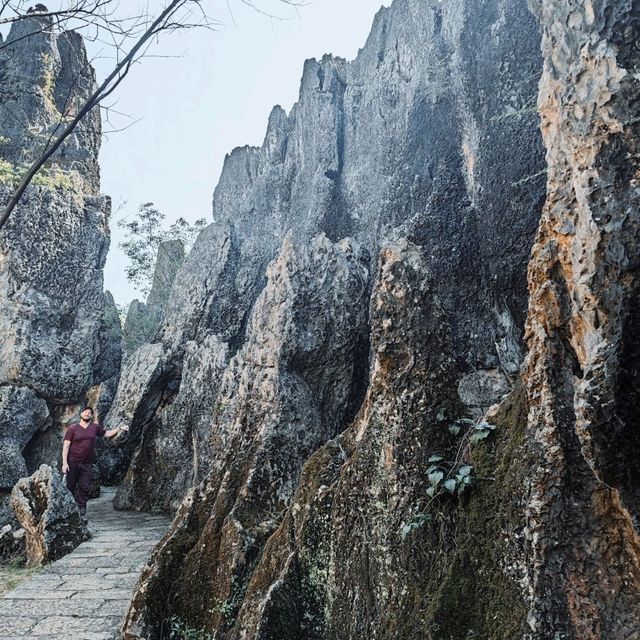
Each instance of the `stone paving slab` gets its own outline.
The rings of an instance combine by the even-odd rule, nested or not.
[[[0,598],[0,639],[5,640],[59,640],[66,638],[77,640],[117,640],[120,636],[120,627],[140,572],[155,545],[167,529],[170,521],[168,517],[152,514],[113,511],[112,503],[116,488],[102,488],[101,497],[88,504],[89,528],[93,537],[67,556],[49,565],[41,572]]]

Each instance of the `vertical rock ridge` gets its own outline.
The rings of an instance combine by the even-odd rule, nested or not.
[[[19,476],[43,463],[58,465],[64,423],[94,391],[93,387],[118,374],[120,359],[120,330],[111,296],[103,292],[103,269],[109,242],[110,198],[99,194],[98,154],[101,134],[100,113],[96,108],[82,122],[35,178],[0,234],[0,388],[4,397],[20,399],[3,406],[0,428],[1,487],[8,490]],[[58,125],[68,119],[95,88],[95,74],[88,62],[81,36],[72,32],[57,32],[50,17],[34,17],[14,23],[0,53],[0,203],[7,202],[17,181]],[[20,423],[30,413],[38,418]]]
[[[631,386],[637,375],[637,363],[629,360],[628,353],[635,353],[635,340],[627,331],[637,305],[639,245],[637,166],[639,129],[636,117],[639,87],[635,72],[640,62],[636,43],[640,30],[640,22],[633,2],[557,3],[540,1],[530,3],[542,24],[545,61],[539,99],[543,136],[547,149],[548,195],[529,267],[530,302],[526,336],[529,352],[524,370],[530,403],[529,430],[535,463],[527,511],[531,558],[531,605],[529,617],[533,638],[547,638],[551,634],[590,639],[634,637],[640,627],[640,546],[638,514],[635,418],[628,407],[637,397]]]
[[[361,299],[366,293],[367,271],[359,247],[346,239],[334,245],[324,236],[318,236],[307,245],[295,241],[290,233],[284,240],[280,254],[267,268],[267,285],[258,298],[247,327],[247,337],[241,350],[232,358],[221,379],[209,434],[212,458],[207,479],[193,497],[190,511],[198,511],[195,530],[191,515],[182,508],[162,546],[164,551],[179,545],[186,557],[174,556],[176,562],[189,564],[189,580],[175,579],[170,586],[164,582],[168,575],[175,575],[177,567],[159,551],[160,569],[144,573],[141,590],[162,598],[168,587],[176,606],[203,620],[216,620],[224,625],[225,616],[218,605],[243,589],[269,535],[275,529],[295,490],[302,464],[315,449],[343,429],[353,374],[353,350],[365,319]],[[142,596],[132,606],[127,624],[131,638],[157,632],[159,620],[152,617]],[[207,585],[207,602],[193,600],[194,584]],[[206,558],[217,558],[219,570],[211,574]]]

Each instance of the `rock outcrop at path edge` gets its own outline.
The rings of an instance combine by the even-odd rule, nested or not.
[[[118,375],[120,363],[120,332],[112,297],[103,292],[103,269],[109,244],[110,199],[99,193],[98,154],[101,134],[100,113],[96,108],[81,123],[30,186],[0,234],[0,490],[4,500],[18,478],[36,470],[41,463],[59,464],[63,429],[97,385]],[[54,128],[73,115],[95,86],[95,73],[88,62],[81,36],[73,32],[58,33],[51,17],[34,17],[14,23],[0,52],[0,204],[8,201],[17,177],[34,158]]]
[[[82,519],[73,496],[68,490],[60,474],[47,465],[43,465],[29,477],[20,479],[13,488],[11,496],[11,503],[19,523],[26,530],[26,553],[28,566],[37,566],[54,561],[64,556],[90,537],[86,523]]]

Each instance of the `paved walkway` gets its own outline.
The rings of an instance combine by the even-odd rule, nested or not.
[[[119,629],[138,576],[152,549],[167,529],[169,522],[168,517],[141,513],[117,512],[111,507],[115,488],[103,488],[100,498],[90,501],[88,507],[89,528],[93,537],[75,549],[72,553],[49,565],[42,571],[0,599],[0,639],[5,640],[68,640],[113,640],[120,637]]]

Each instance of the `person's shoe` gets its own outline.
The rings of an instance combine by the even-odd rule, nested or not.
[[[83,523],[87,524],[88,521],[86,513],[86,506],[82,507],[79,507],[80,516]]]

